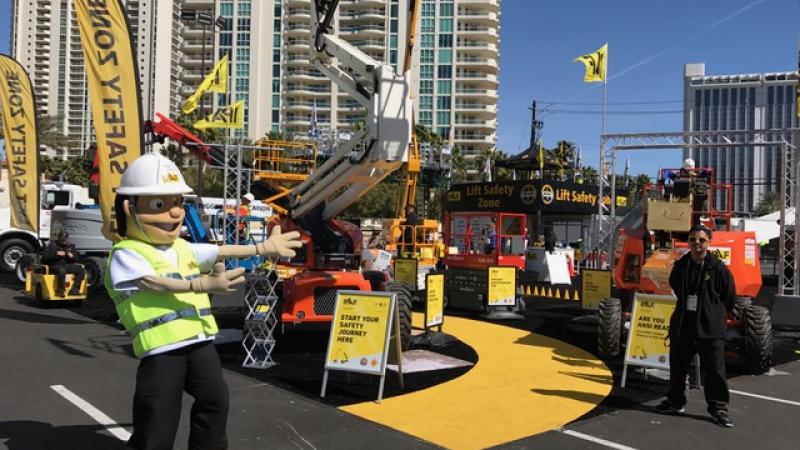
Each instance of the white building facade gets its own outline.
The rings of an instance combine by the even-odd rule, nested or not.
[[[245,103],[245,128],[231,132],[229,137],[256,140],[273,130],[290,136],[307,135],[312,128],[334,132],[350,129],[364,118],[365,111],[309,63],[311,0],[126,0],[142,94],[143,119],[153,118],[157,112],[176,118],[182,100],[192,93],[207,71],[226,53],[230,57],[228,94],[206,95],[200,109],[204,111],[243,99]],[[417,122],[438,134],[469,159],[494,148],[496,140],[499,56],[500,0],[422,0],[412,67]],[[93,138],[81,42],[70,0],[12,0],[12,55],[30,72],[41,115],[63,115],[63,132],[71,138],[71,147],[59,156],[79,156]],[[337,34],[379,61],[401,68],[405,57],[409,0],[340,0],[334,23]],[[211,15],[211,25],[186,18],[185,10]]]
[[[686,64],[684,74],[684,131],[766,130],[771,129],[787,129],[797,127],[796,100],[797,72],[710,76],[705,74],[705,63]],[[733,210],[738,213],[751,214],[767,192],[776,192],[780,189],[781,165],[780,147],[776,145],[738,146],[684,150],[684,158],[693,157],[698,167],[710,167],[715,169],[717,181],[733,185]],[[721,208],[725,200],[721,195],[717,200],[716,208]]]

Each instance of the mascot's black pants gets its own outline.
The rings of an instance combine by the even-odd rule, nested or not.
[[[137,372],[133,411],[133,433],[127,445],[131,448],[152,450],[172,449],[181,413],[182,397],[184,390],[195,399],[191,409],[189,442],[188,448],[194,450],[204,449],[218,450],[227,448],[226,427],[229,404],[229,395],[227,386],[223,379],[220,358],[211,340],[160,354],[148,356],[141,360]]]

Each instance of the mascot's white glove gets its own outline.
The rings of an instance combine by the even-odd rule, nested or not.
[[[211,272],[207,275],[203,275],[199,277],[195,278],[190,281],[191,290],[194,292],[210,293],[219,293],[234,292],[236,286],[245,282],[244,276],[245,268],[237,268],[226,272],[224,263],[215,263]]]
[[[256,244],[256,252],[258,256],[267,257],[272,257],[276,256],[290,258],[296,255],[294,248],[299,248],[304,244],[300,240],[300,233],[296,231],[281,234],[281,227],[277,225],[272,228],[270,236],[267,240]]]

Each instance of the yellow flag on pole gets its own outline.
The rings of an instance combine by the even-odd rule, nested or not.
[[[183,103],[181,109],[184,114],[188,114],[194,111],[197,107],[199,100],[206,91],[212,92],[223,93],[227,93],[228,71],[228,56],[226,53],[206,76],[202,83],[198,87],[196,91]]]
[[[221,108],[204,119],[199,120],[193,124],[194,129],[203,130],[210,128],[225,128],[238,129],[243,128],[244,106],[244,100],[240,100],[230,105]]]
[[[577,57],[573,62],[582,62],[585,66],[585,70],[584,81],[588,83],[598,82],[602,82],[606,81],[607,61],[608,44],[605,44],[595,52]]]
[[[0,53],[0,114],[3,118],[2,123],[8,167],[8,177],[10,208],[10,223],[12,227],[38,233],[39,229],[39,190],[37,121],[34,94],[29,76],[23,67],[15,60]]]

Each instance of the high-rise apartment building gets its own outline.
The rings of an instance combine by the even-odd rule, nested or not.
[[[200,108],[205,111],[243,99],[245,103],[245,128],[232,131],[229,136],[255,140],[274,130],[293,136],[308,134],[311,129],[336,131],[350,129],[365,116],[365,110],[311,65],[309,60],[311,12],[311,0],[152,0],[125,0],[141,82],[144,118],[152,118],[156,112],[177,117],[181,101],[191,94],[207,72],[225,53],[229,55],[229,93],[206,96]],[[494,148],[496,140],[500,0],[422,0],[411,72],[417,122],[434,131],[469,158]],[[42,114],[64,115],[64,131],[72,140],[71,154],[79,154],[93,139],[81,43],[70,0],[13,0],[12,53],[31,74]],[[334,23],[336,34],[379,61],[402,68],[407,42],[408,0],[340,0]],[[198,20],[198,12],[211,19]]]
[[[795,89],[798,81],[797,72],[710,76],[705,74],[705,63],[685,65],[684,82],[684,131],[760,130],[797,128]],[[780,147],[776,145],[684,149],[684,158],[693,157],[698,167],[714,167],[718,182],[733,184],[733,211],[743,213],[752,213],[759,202],[767,192],[778,191],[780,187],[781,165]],[[716,207],[721,209],[724,198],[718,197]]]
[[[12,0],[11,53],[30,74],[40,115],[59,116],[63,118],[61,131],[70,138],[70,147],[56,156],[78,156],[93,140],[93,131],[79,30],[71,0]],[[213,8],[213,1],[166,1],[124,0],[132,36],[134,59],[138,66],[142,99],[142,114],[144,119],[153,118],[156,112],[174,116],[181,101],[193,88],[178,77],[186,61],[200,60],[200,43],[193,41],[199,33],[200,23],[181,21],[181,5],[198,8]],[[212,34],[208,34],[208,64],[213,62],[213,41]]]
[[[496,141],[500,0],[422,0],[412,65],[413,90],[417,122],[435,132],[467,156],[475,156],[494,148]],[[275,36],[273,56],[273,77],[271,128],[293,134],[307,133],[312,126],[338,130],[350,128],[364,118],[365,110],[310,64],[308,56],[310,48],[310,0],[285,0],[275,3]],[[408,0],[341,0],[333,23],[339,36],[375,59],[401,68],[405,57],[409,8]],[[276,45],[279,32],[281,45]]]

